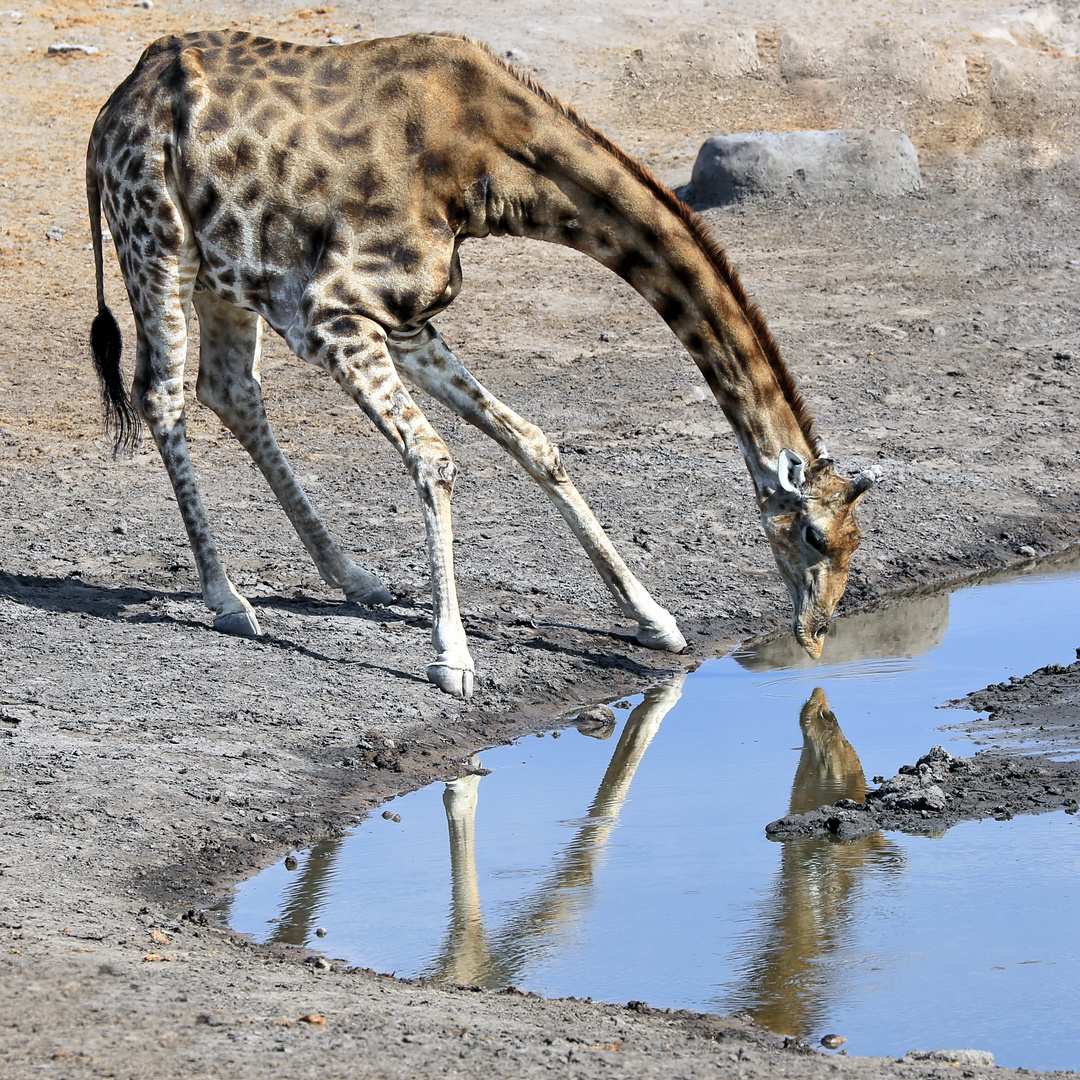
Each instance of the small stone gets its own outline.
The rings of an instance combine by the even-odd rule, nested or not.
[[[298,1017],[298,1022],[304,1023],[313,1026],[326,1026],[327,1022],[326,1017],[320,1014],[310,1013]]]
[[[122,518],[113,528],[113,534],[125,535],[129,532],[127,523]]]
[[[382,818],[386,820],[392,820],[394,816],[393,812],[389,810],[384,810],[381,815]]]
[[[391,820],[396,823],[400,823],[402,819],[400,814],[395,813],[392,816]]]
[[[820,1041],[821,1045],[829,1049],[835,1049],[847,1042],[846,1037],[835,1033],[831,1033],[823,1036]]]
[[[617,340],[616,336],[609,332],[602,332],[598,335],[601,342],[610,343]]]
[[[53,226],[48,229],[45,234],[46,239],[51,241],[58,242],[63,239],[66,230],[58,226]]]
[[[517,48],[509,48],[502,55],[512,63],[519,64],[524,64],[529,62],[529,57],[521,50]]]
[[[293,855],[288,855],[284,861],[285,868],[289,871],[293,871],[297,869],[298,865],[298,859]]]
[[[315,932],[317,937],[322,938],[327,937],[327,929],[324,927],[318,927]]]
[[[46,51],[50,55],[57,55],[71,53],[82,53],[86,55],[96,55],[100,50],[95,46],[63,42],[51,44]]]
[[[1017,554],[1026,558],[1033,559],[1038,555],[1035,549],[1028,545],[1022,545],[1017,550]]]
[[[308,961],[311,967],[317,971],[330,971],[332,967],[331,963],[324,957],[315,957]],[[302,1021],[305,1018],[301,1017]]]
[[[603,740],[609,738],[614,731],[616,724],[616,718],[612,709],[607,704],[598,704],[581,710],[573,722],[580,733],[589,737]]]
[[[135,8],[143,10],[153,10],[153,0],[135,0],[134,5]]]
[[[686,405],[690,405],[702,403],[708,400],[709,396],[705,389],[699,385],[694,385],[687,390],[683,395],[683,400]]]
[[[945,337],[947,332],[945,326],[938,326],[933,328],[932,335],[935,339],[941,339]]]
[[[339,46],[344,45],[344,38],[337,34],[328,36],[327,43],[332,46]]]

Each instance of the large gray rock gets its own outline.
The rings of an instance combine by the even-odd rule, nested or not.
[[[825,131],[767,132],[714,136],[701,145],[685,197],[698,205],[722,205],[753,196],[831,198],[858,193],[897,197],[921,188],[918,156],[909,138],[901,132],[884,129],[856,129]]]

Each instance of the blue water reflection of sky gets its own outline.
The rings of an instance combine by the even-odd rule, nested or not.
[[[707,662],[664,702],[663,722],[618,709],[619,727],[608,741],[584,737],[573,730],[481,754],[489,775],[460,787],[453,882],[442,784],[393,801],[400,824],[373,817],[348,837],[301,856],[296,872],[276,866],[241,887],[231,906],[231,925],[259,937],[318,944],[327,954],[382,971],[527,987],[543,993],[752,1014],[763,1023],[816,1041],[828,1030],[842,1033],[852,1054],[899,1055],[910,1049],[970,1046],[995,1051],[999,1064],[1043,1068],[1080,1068],[1080,1030],[1073,1005],[1080,969],[1080,823],[1064,813],[961,825],[938,839],[891,834],[848,845],[816,840],[779,845],[765,839],[764,824],[788,812],[804,744],[799,711],[819,686],[840,729],[826,748],[832,767],[888,776],[938,742],[967,755],[975,747],[934,729],[970,715],[934,708],[973,689],[1077,656],[1080,577],[1057,573],[980,586],[849,621],[837,634],[834,664],[789,668],[782,641],[747,654]],[[475,816],[460,811],[475,796]],[[617,744],[623,757],[608,769]]]

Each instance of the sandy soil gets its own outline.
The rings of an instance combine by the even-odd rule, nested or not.
[[[95,1077],[730,1076],[943,1076],[943,1065],[824,1057],[729,1020],[616,1005],[423,986],[253,946],[206,922],[204,910],[234,882],[296,847],[349,827],[382,798],[452,774],[470,751],[534,730],[582,702],[611,699],[788,619],[787,602],[756,519],[748,478],[717,407],[700,399],[697,371],[648,307],[607,272],[561,250],[505,240],[465,250],[466,291],[439,325],[491,390],[542,425],[562,447],[576,480],[647,587],[678,614],[693,651],[675,659],[636,649],[596,576],[537,491],[492,446],[434,406],[429,413],[462,465],[455,497],[460,593],[481,681],[470,706],[443,697],[423,679],[430,629],[423,537],[416,500],[395,456],[335,388],[269,341],[263,379],[275,429],[311,496],[348,549],[412,601],[381,612],[347,607],[324,588],[252,466],[204,408],[190,409],[195,458],[230,572],[257,607],[266,634],[253,642],[213,634],[164,472],[149,445],[118,464],[107,457],[86,343],[94,296],[82,180],[82,152],[96,109],[156,35],[207,25],[203,4],[161,0],[150,10],[99,0],[73,0],[0,13],[4,117],[0,212],[0,1078]],[[1057,550],[1080,539],[1076,397],[1080,368],[1075,143],[1080,82],[1067,18],[1045,31],[984,1],[917,6],[892,0],[853,5],[735,0],[721,16],[699,4],[657,2],[561,10],[479,0],[455,17],[427,0],[405,0],[391,11],[351,2],[309,9],[223,0],[212,21],[311,42],[437,28],[468,32],[506,50],[674,185],[686,183],[697,144],[717,131],[887,124],[909,132],[919,149],[926,183],[921,195],[892,201],[750,204],[705,212],[766,314],[844,471],[880,464],[885,476],[861,512],[865,531],[846,605]],[[733,31],[756,44],[756,68],[731,68]],[[119,275],[111,264],[106,289],[131,341]],[[96,53],[46,54],[59,41],[95,47]],[[1076,670],[1055,677],[1076,701]]]

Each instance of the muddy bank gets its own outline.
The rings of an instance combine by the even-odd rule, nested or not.
[[[914,764],[902,766],[896,775],[868,791],[864,803],[845,797],[834,804],[772,821],[765,830],[770,839],[783,840],[815,836],[847,840],[865,836],[882,829],[937,836],[960,822],[988,818],[1006,820],[1018,814],[1035,814],[1058,810],[1075,815],[1080,809],[1080,762],[1059,762],[1043,757],[1012,757],[986,751],[971,758],[955,756],[937,745]]]
[[[1080,753],[1080,661],[1067,666],[1056,664],[1041,668],[1025,676],[992,685],[946,704],[956,708],[984,712],[989,715],[950,726],[946,729],[965,733],[978,743],[989,744],[996,750],[1043,754],[1056,758],[1076,758]]]

